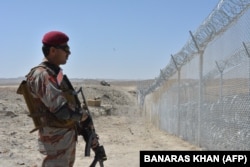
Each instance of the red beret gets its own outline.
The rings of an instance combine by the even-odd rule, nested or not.
[[[43,38],[42,41],[43,44],[48,45],[56,46],[64,43],[68,42],[69,39],[67,35],[59,31],[51,31],[47,33],[46,33]]]

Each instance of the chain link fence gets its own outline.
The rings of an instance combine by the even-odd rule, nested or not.
[[[138,86],[138,101],[142,108],[143,112],[149,120],[161,129],[178,136],[194,144],[209,150],[250,150],[250,57],[250,0],[221,0],[216,7],[195,32],[190,32],[190,38],[182,49],[178,53],[171,55],[171,59],[169,63],[164,69],[160,70],[160,74],[151,85],[142,87]]]

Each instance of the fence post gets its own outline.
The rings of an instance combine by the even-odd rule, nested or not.
[[[221,69],[217,61],[215,61],[216,67],[217,65],[218,70],[220,73],[220,100],[222,100],[223,84],[223,73],[224,69]]]
[[[243,41],[243,45],[245,49],[246,53],[248,57],[248,63],[249,61],[248,65],[249,75],[248,81],[249,89],[249,96],[250,94],[250,54],[248,49],[245,43]]]
[[[224,109],[223,94],[223,72],[225,68],[226,65],[224,65],[224,68],[221,68],[216,60],[215,63],[219,72],[220,72],[220,98],[219,96],[220,100],[221,105],[222,104],[221,108],[223,115],[224,113]]]
[[[203,109],[203,56],[204,50],[200,50],[200,49],[191,31],[189,31],[190,34],[197,50],[199,55],[200,55],[199,60],[199,104],[198,104],[199,106],[197,116],[197,145],[200,146],[200,134],[201,126],[200,128],[201,120],[201,113]]]
[[[180,74],[181,76],[180,72],[180,68],[178,67],[176,62],[172,54],[171,57],[177,70],[178,74],[178,87],[177,102],[177,112],[178,110],[177,115],[178,122],[177,125],[177,133],[180,137],[180,122],[181,124],[180,119]]]

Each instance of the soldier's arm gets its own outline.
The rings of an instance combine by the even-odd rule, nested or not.
[[[88,117],[88,113],[84,110],[82,110],[78,112],[72,110],[68,107],[67,103],[64,105],[54,113],[57,118],[65,120],[71,119],[77,121],[85,121]]]
[[[77,121],[83,121],[88,118],[88,114],[84,111],[86,110],[79,111],[75,111],[69,107],[69,106],[65,97],[64,97],[62,92],[58,87],[56,82],[54,82],[46,71],[44,71],[37,75],[31,83],[32,90],[35,95],[39,97],[46,107],[48,107],[50,112],[54,114],[58,119],[66,120],[71,119]]]

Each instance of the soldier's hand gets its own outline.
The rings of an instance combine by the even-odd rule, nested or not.
[[[82,109],[87,110],[88,108],[86,104],[82,104],[82,107],[81,105]]]
[[[88,115],[83,115],[81,119],[81,122],[85,121],[88,117]]]
[[[94,136],[92,141],[91,143],[91,147],[95,152],[96,150],[99,145],[99,141],[97,140],[99,140],[99,136],[96,134],[95,138]]]
[[[92,120],[90,116],[89,116],[82,118],[82,121],[80,122],[80,126],[83,128],[85,128],[89,129],[94,130],[94,128]]]
[[[86,110],[84,109],[81,110],[82,113],[82,117],[80,121],[82,122],[86,120],[88,118],[88,114]]]

